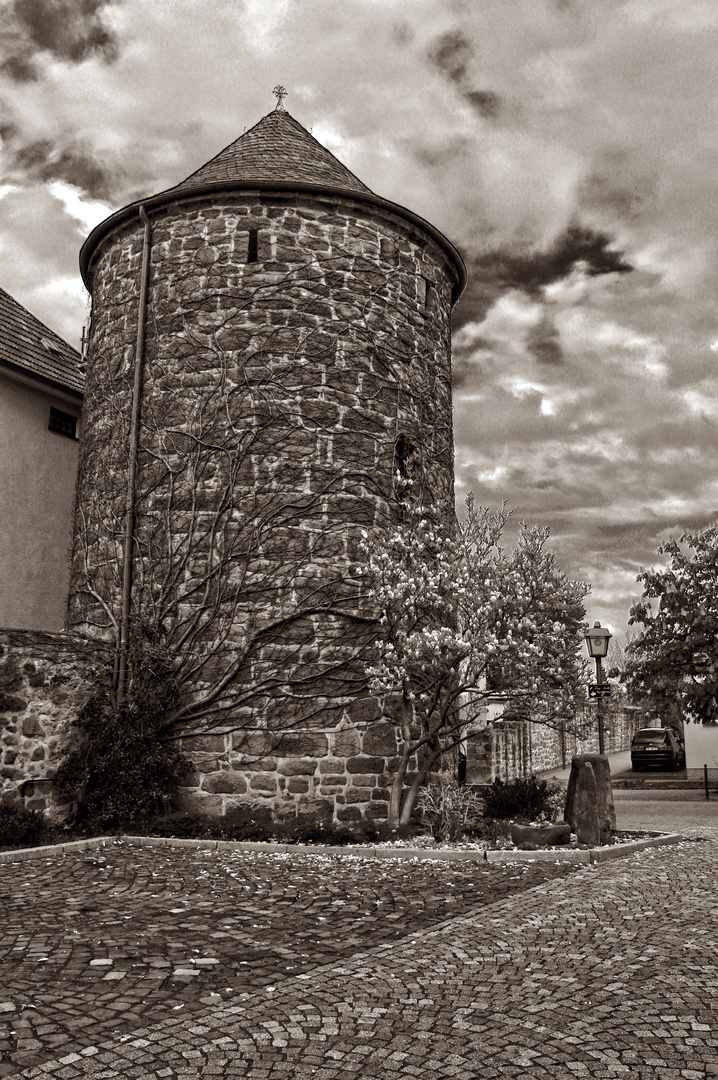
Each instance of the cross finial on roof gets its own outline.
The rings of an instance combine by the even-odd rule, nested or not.
[[[277,99],[277,105],[275,111],[284,111],[283,99],[287,96],[287,92],[283,85],[276,85],[273,92]]]

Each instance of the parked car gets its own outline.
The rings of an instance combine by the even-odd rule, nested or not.
[[[631,748],[632,771],[639,771],[645,768],[656,767],[664,770],[669,769],[675,770],[683,767],[685,763],[685,754],[682,741],[673,729],[660,727],[646,727],[638,730],[633,737]]]

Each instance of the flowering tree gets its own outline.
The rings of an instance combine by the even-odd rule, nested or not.
[[[620,675],[634,700],[642,705],[648,722],[669,722],[680,725],[682,719],[700,723],[718,723],[718,524],[696,534],[684,533],[678,540],[671,539],[658,548],[658,554],[668,556],[667,568],[646,570],[636,579],[644,585],[642,600],[631,609],[630,625],[640,627],[640,634],[628,644],[626,668]]]
[[[582,664],[579,657],[587,585],[567,579],[547,547],[548,529],[522,525],[516,547],[509,553],[499,546],[509,514],[504,508],[496,514],[476,505],[469,495],[464,522],[437,518],[427,509],[405,502],[401,524],[377,538],[365,538],[363,573],[380,620],[381,634],[368,670],[371,692],[382,695],[396,694],[400,703],[395,714],[400,760],[392,784],[389,812],[389,824],[407,824],[421,785],[444,753],[456,746],[489,699],[499,690],[506,702],[505,714],[559,727],[575,714],[575,703],[583,694],[580,687]]]

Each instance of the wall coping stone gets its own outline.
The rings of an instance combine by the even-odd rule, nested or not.
[[[227,841],[126,835],[90,838],[47,846],[0,852],[0,864],[50,856],[54,854],[126,843],[146,847],[170,847],[218,851],[263,851],[267,853],[292,853],[340,855],[364,858],[384,858],[471,861],[485,861],[495,863],[523,861],[590,862],[603,862],[648,848],[678,843],[686,839],[682,834],[672,833],[601,848],[541,851],[505,850],[401,848],[369,845],[358,847],[331,845],[304,845],[277,843],[269,841]]]

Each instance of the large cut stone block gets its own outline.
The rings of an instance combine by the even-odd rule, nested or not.
[[[222,734],[215,735],[207,735],[196,737],[187,737],[183,740],[182,749],[186,752],[225,752],[225,736]]]
[[[374,697],[356,698],[351,704],[349,708],[349,715],[354,723],[363,723],[370,722],[377,719],[381,716],[381,709],[378,699]]]
[[[316,761],[309,759],[296,759],[282,762],[279,766],[279,772],[285,776],[304,775],[313,775],[316,769]]]
[[[551,824],[543,826],[521,825],[512,822],[510,828],[512,842],[518,846],[527,845],[533,845],[537,847],[546,847],[570,843],[571,833],[571,826],[566,822]]]
[[[243,794],[247,792],[247,781],[243,776],[235,772],[225,771],[204,777],[202,784],[202,790],[212,793]]]
[[[394,726],[383,720],[370,725],[364,733],[362,741],[362,749],[365,754],[370,755],[392,756],[396,754],[396,735]]]
[[[326,734],[318,732],[296,732],[283,734],[277,743],[276,750],[277,755],[283,757],[295,756],[300,757],[310,757],[318,758],[326,756],[328,752],[328,744]]]
[[[252,791],[264,793],[275,793],[277,788],[276,777],[270,774],[257,774],[250,780],[250,787]]]
[[[349,758],[346,763],[346,771],[350,774],[383,774],[384,770],[385,762],[383,758],[376,757],[356,756],[358,757]]]
[[[332,737],[334,757],[347,757],[358,753],[360,749],[360,742],[358,732],[352,728],[348,728],[334,733]]]

